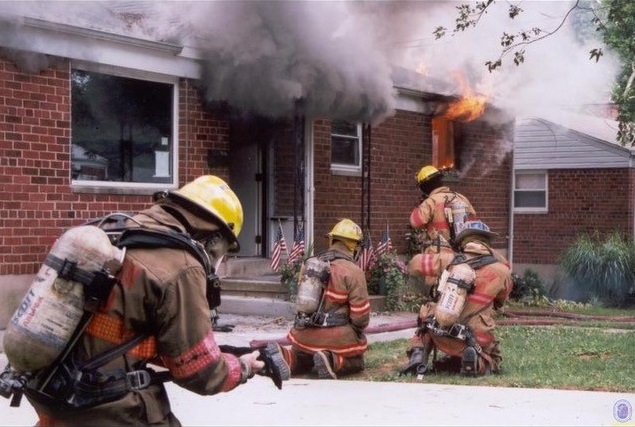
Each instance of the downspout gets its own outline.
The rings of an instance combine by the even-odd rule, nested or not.
[[[508,233],[508,254],[507,258],[510,265],[510,270],[513,271],[513,260],[514,256],[513,252],[514,244],[514,224],[515,220],[514,213],[514,208],[515,202],[514,198],[515,192],[514,193],[515,185],[515,167],[514,156],[515,152],[514,148],[515,140],[515,119],[514,121],[514,132],[513,132],[511,156],[512,156],[511,163],[511,175],[510,198],[509,196],[510,204],[509,208],[510,216],[509,226]]]
[[[313,119],[305,119],[304,137],[305,139],[305,166],[305,210],[306,216],[305,221],[305,244],[308,252],[311,248],[314,248],[314,196],[315,192],[314,185],[314,151],[313,128]]]
[[[366,124],[362,126],[362,179],[361,222],[365,232],[370,232],[371,224],[371,190],[370,186],[371,180],[371,124]]]

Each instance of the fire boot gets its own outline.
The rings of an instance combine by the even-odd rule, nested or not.
[[[479,356],[475,348],[471,346],[467,346],[462,352],[461,363],[461,368],[460,375],[475,376],[479,374],[479,369],[478,362]]]
[[[321,379],[337,379],[337,376],[334,370],[334,362],[332,353],[329,351],[318,351],[313,354],[314,365],[318,373],[318,377]]]
[[[406,367],[399,371],[399,375],[403,375],[414,374],[419,378],[423,376],[428,370],[427,364],[428,354],[424,348],[420,347],[415,347],[410,350],[410,359],[409,363]]]

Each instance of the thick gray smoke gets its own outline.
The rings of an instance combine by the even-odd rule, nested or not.
[[[608,54],[598,63],[588,60],[588,51],[599,43],[594,41],[586,45],[575,37],[570,25],[566,25],[554,35],[527,47],[525,63],[517,68],[507,56],[501,70],[489,74],[484,63],[498,57],[500,35],[505,31],[512,33],[521,28],[538,26],[549,31],[556,28],[573,1],[525,1],[519,3],[525,12],[512,22],[505,15],[509,3],[499,0],[475,28],[436,41],[431,31],[441,24],[451,29],[457,16],[458,1],[230,1],[162,1],[0,2],[0,14],[16,12],[54,21],[178,43],[199,53],[204,65],[203,84],[208,101],[225,101],[234,107],[272,117],[287,116],[300,108],[308,115],[329,116],[376,123],[393,113],[396,103],[395,85],[408,85],[428,92],[459,95],[459,84],[450,75],[457,70],[468,79],[474,90],[491,94],[494,105],[514,115],[540,114],[544,117],[561,107],[576,108],[591,103],[607,102],[618,62]],[[0,44],[7,36],[4,24],[0,30]],[[395,70],[400,70],[399,81],[395,81]],[[403,67],[414,71],[404,74]]]

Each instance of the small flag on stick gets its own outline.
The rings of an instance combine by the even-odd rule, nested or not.
[[[272,270],[277,272],[280,264],[281,257],[282,251],[287,252],[287,248],[286,243],[280,222],[275,243],[274,244],[271,260],[271,266]]]
[[[388,252],[392,251],[393,249],[392,243],[389,232],[389,227],[387,223],[385,230],[382,235],[381,239],[377,247],[375,252],[377,257],[379,257]]]
[[[359,267],[365,272],[372,267],[376,260],[375,252],[370,238],[370,232],[368,231],[364,233],[363,239],[361,245],[361,253],[359,259]]]
[[[289,254],[288,262],[291,263],[302,259],[304,255],[305,251],[305,247],[304,232],[303,227],[298,227],[298,229],[295,236],[293,245],[291,250]]]

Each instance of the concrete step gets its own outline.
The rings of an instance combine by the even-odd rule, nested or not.
[[[230,257],[223,264],[219,270],[219,274],[221,278],[222,302],[219,312],[234,314],[283,317],[292,319],[295,314],[294,305],[289,300],[289,295],[287,289],[280,281],[281,276],[270,269],[270,259],[252,257],[246,258]],[[384,312],[385,296],[370,296],[371,308],[373,312]]]
[[[274,274],[263,274],[265,275],[237,276],[232,276],[221,278],[221,286],[223,295],[250,297],[271,298],[283,300],[289,300],[287,288],[280,282],[280,275]]]
[[[218,275],[222,277],[227,276],[229,277],[234,276],[247,276],[260,275],[275,274],[270,265],[270,259],[259,257],[227,257],[219,269]]]

